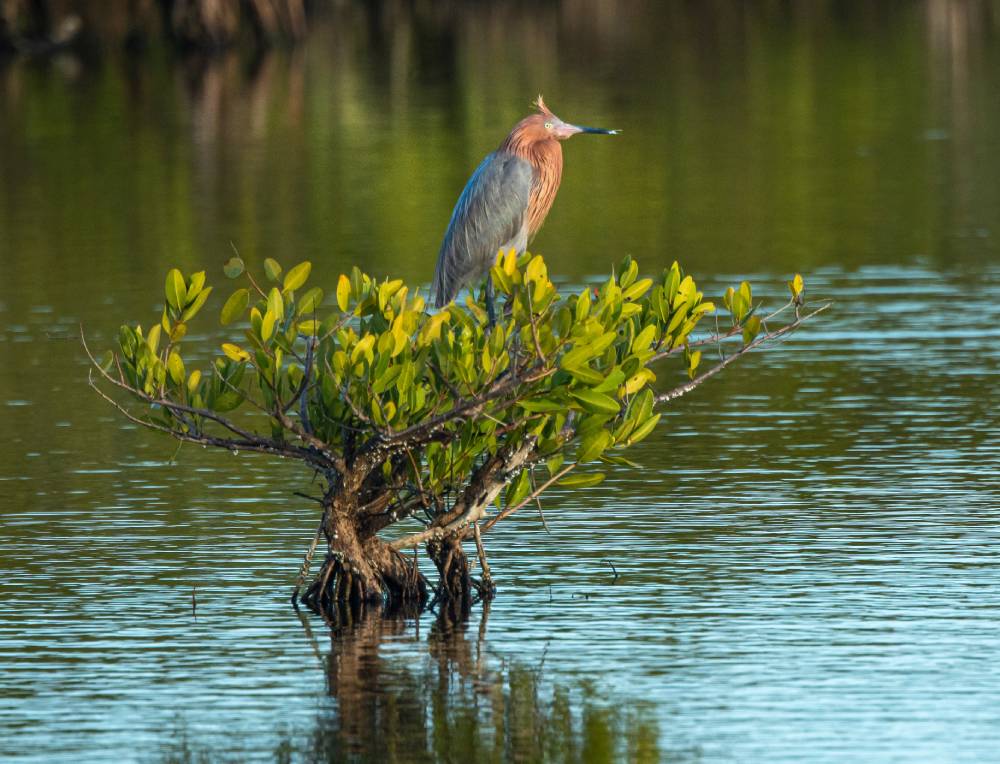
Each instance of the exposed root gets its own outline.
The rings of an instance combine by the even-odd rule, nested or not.
[[[421,608],[427,603],[429,584],[418,568],[415,560],[390,549],[375,536],[363,543],[355,555],[348,555],[341,549],[328,552],[322,567],[300,600],[307,606],[332,618],[340,608],[347,606],[356,608],[367,603],[380,603],[388,605],[414,603]]]
[[[442,539],[438,539],[428,543],[428,553],[438,570],[440,582],[436,598],[436,603],[459,603],[460,609],[466,611],[471,607],[473,596],[473,583],[470,575],[468,562],[460,541],[455,535]]]

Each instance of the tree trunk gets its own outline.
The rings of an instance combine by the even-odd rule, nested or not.
[[[322,530],[327,543],[327,553],[320,571],[302,599],[310,608],[330,614],[348,606],[355,608],[365,603],[382,603],[390,605],[413,604],[421,607],[427,602],[427,585],[417,566],[415,558],[407,557],[392,549],[369,528],[366,516],[359,514],[357,505],[339,493],[331,500],[326,512]]]

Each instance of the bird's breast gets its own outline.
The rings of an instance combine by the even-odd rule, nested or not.
[[[533,237],[541,227],[553,203],[561,181],[563,161],[560,143],[553,140],[537,144],[530,160],[533,168],[533,180],[528,202],[527,217],[529,239]]]

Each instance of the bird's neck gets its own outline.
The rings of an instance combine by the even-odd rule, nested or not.
[[[542,225],[552,205],[560,184],[563,165],[561,145],[557,140],[532,141],[519,140],[520,136],[516,131],[508,137],[501,148],[528,162],[533,167],[533,179],[527,211],[529,240],[535,235]]]

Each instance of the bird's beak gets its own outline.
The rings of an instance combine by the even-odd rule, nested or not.
[[[575,132],[584,133],[614,135],[618,135],[621,131],[617,129],[608,129],[583,126],[571,125]]]
[[[581,133],[585,133],[615,135],[619,134],[620,130],[612,130],[600,128],[581,126],[563,122],[555,117],[553,133],[557,139],[564,140],[574,135]]]

